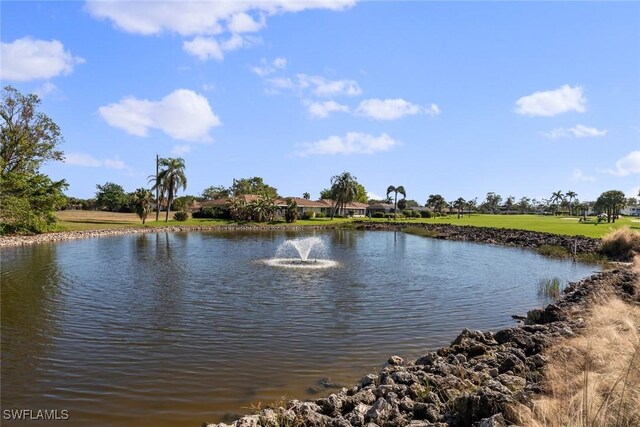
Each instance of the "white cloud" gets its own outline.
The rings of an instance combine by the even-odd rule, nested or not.
[[[229,19],[228,26],[229,30],[233,33],[256,32],[260,30],[265,26],[266,22],[264,15],[261,15],[257,20],[255,19],[247,13],[242,12],[234,15]]]
[[[596,128],[586,126],[578,124],[571,128],[556,128],[549,132],[542,134],[545,136],[552,139],[563,138],[572,138],[599,137],[604,136],[608,133],[606,129],[600,130]]]
[[[327,101],[323,102],[312,102],[307,105],[308,111],[311,117],[316,118],[325,118],[329,116],[332,112],[349,112],[349,107],[345,105],[340,104],[334,101]]]
[[[111,159],[99,160],[90,155],[81,153],[69,153],[65,154],[65,158],[64,162],[70,165],[86,167],[103,167],[111,169],[129,169],[123,161],[115,159]]]
[[[60,75],[69,75],[73,70],[74,66],[85,62],[83,58],[74,56],[66,50],[61,42],[56,40],[48,41],[35,39],[31,37],[25,37],[10,43],[0,43],[0,76],[1,80],[18,81],[26,81],[51,78]]]
[[[149,129],[158,129],[175,139],[190,141],[207,141],[211,139],[209,133],[210,129],[221,124],[219,119],[212,110],[206,98],[190,90],[178,89],[159,101],[139,100],[132,97],[124,99],[117,103],[110,104],[99,108],[99,113],[110,125],[124,130],[130,134],[138,136],[147,136]]]
[[[90,14],[97,18],[110,20],[116,27],[124,31],[144,35],[151,35],[166,32],[178,33],[183,36],[204,35],[216,35],[225,31],[238,33],[243,32],[254,32],[264,28],[266,17],[278,14],[299,12],[311,9],[325,9],[339,11],[354,6],[356,0],[272,1],[257,0],[243,1],[224,1],[214,0],[192,1],[145,1],[133,2],[93,0],[86,3],[86,7]]]
[[[288,77],[269,78],[266,81],[269,86],[269,92],[273,93],[277,93],[283,90],[288,90],[302,92],[307,92],[318,97],[345,96],[357,96],[363,92],[356,81],[344,79],[340,80],[331,80],[321,76],[300,73],[296,75],[294,80]]]
[[[204,61],[213,59],[221,62],[224,58],[224,52],[236,50],[250,45],[256,40],[243,37],[237,34],[233,34],[230,38],[224,41],[219,41],[212,37],[197,36],[190,41],[183,41],[183,49],[188,53]]]
[[[202,89],[205,91],[214,91],[216,88],[216,84],[214,83],[206,83],[202,85]]]
[[[383,151],[388,151],[397,146],[402,144],[384,133],[377,137],[369,134],[354,132],[350,132],[343,136],[330,136],[329,138],[315,142],[299,144],[300,148],[293,153],[302,157],[313,155],[359,154],[371,154]]]
[[[372,192],[367,192],[367,198],[371,200],[384,200],[387,198]]]
[[[261,61],[261,65],[252,68],[252,71],[259,76],[262,77],[272,74],[278,70],[282,70],[286,68],[287,62],[285,58],[279,57],[281,58],[277,58],[270,63],[264,58]]]
[[[147,36],[163,33],[176,33],[184,37],[194,37],[189,41],[184,41],[183,49],[203,60],[214,59],[220,61],[224,58],[223,51],[231,51],[251,44],[251,38],[239,36],[243,33],[256,33],[265,27],[267,17],[279,14],[300,12],[305,10],[320,9],[339,11],[353,6],[357,0],[320,0],[306,1],[288,0],[266,1],[262,0],[232,1],[207,0],[197,1],[186,1],[168,0],[131,2],[107,0],[91,0],[86,3],[86,10],[94,17],[111,21],[116,28],[128,32]],[[212,37],[227,33],[232,36],[225,43]]]
[[[584,174],[581,169],[575,168],[572,172],[570,179],[571,181],[576,182],[592,182],[596,180],[595,177],[591,176],[584,175]]]
[[[619,176],[627,176],[633,174],[640,174],[640,151],[633,151],[626,156],[620,159],[616,163],[616,168],[612,170],[610,169],[602,172],[606,173]]]
[[[427,114],[432,116],[440,114],[440,108],[436,105],[432,103],[429,107],[425,107],[412,103],[400,98],[395,99],[387,99],[383,100],[377,99],[368,99],[362,101],[356,110],[356,114],[376,120],[395,120],[407,115]]]
[[[174,155],[178,155],[178,156],[189,153],[191,150],[191,146],[186,144],[182,144],[184,145],[176,145],[172,147],[171,154]]]
[[[630,190],[626,192],[626,196],[629,198],[631,198],[632,197],[638,199],[636,198],[640,197],[640,186],[635,186],[637,187],[634,187]]]
[[[534,92],[536,93],[519,98],[516,102],[516,113],[521,115],[530,116],[544,116],[548,117],[571,111],[582,112],[586,112],[586,99],[583,93],[583,88],[579,86],[571,87],[568,85],[564,85],[556,90]]]

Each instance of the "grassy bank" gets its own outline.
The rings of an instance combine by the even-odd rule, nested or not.
[[[465,225],[484,227],[510,228],[565,235],[581,235],[589,237],[599,238],[613,230],[626,225],[636,231],[640,231],[640,218],[623,217],[614,224],[600,223],[580,223],[578,217],[565,217],[530,215],[474,215],[470,217],[458,218],[454,215],[447,217],[413,219],[400,221],[415,224],[419,223]],[[58,215],[59,221],[56,231],[68,231],[132,227],[142,227],[140,219],[134,214],[87,211],[60,211]],[[231,221],[210,219],[195,219],[191,218],[186,221],[179,221],[171,220],[167,223],[162,220],[157,222],[153,221],[147,221],[146,227],[157,227],[169,225],[183,226],[196,225],[230,225],[236,223]],[[298,226],[311,225],[343,225],[353,220],[338,218],[332,220],[325,218],[309,220],[298,220],[294,225]],[[375,222],[390,222],[386,219],[371,219]],[[287,225],[283,221],[277,225]],[[255,225],[266,225],[263,223]]]
[[[155,221],[155,215],[151,216],[144,226],[136,214],[93,211],[70,210],[57,212],[58,220],[55,232],[122,228],[135,227],[147,227],[151,228],[155,227],[178,226],[205,226],[228,225],[237,225],[238,223],[230,220],[208,219],[198,219],[190,218],[185,221],[178,221],[171,219],[167,222],[164,221],[164,212],[160,217],[160,221]],[[305,220],[299,220],[292,224],[287,224],[285,221],[269,223],[241,223],[244,225],[284,225],[298,226],[311,225],[339,225],[350,222],[350,219],[337,218],[333,220],[326,218],[321,219]]]

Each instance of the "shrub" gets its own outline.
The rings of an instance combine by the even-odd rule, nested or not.
[[[185,221],[188,219],[189,215],[186,211],[177,211],[173,216],[174,220],[181,221]]]
[[[304,212],[302,215],[302,219],[307,220],[308,220],[312,219],[316,217],[316,212],[310,211],[312,212]]]
[[[402,211],[402,213],[405,217],[409,218],[413,218],[413,213],[414,211],[410,209],[406,209]]]
[[[385,216],[384,212],[375,212],[370,216],[373,218],[384,218]]]
[[[389,219],[393,219],[395,218],[399,219],[404,218],[404,215],[400,214],[395,214],[394,216],[394,213],[386,213],[388,214],[384,214],[384,217]]]
[[[567,249],[561,246],[553,245],[541,245],[538,249],[538,251],[541,255],[559,258],[563,258],[569,256],[569,253]]]
[[[430,218],[432,217],[432,213],[429,211],[422,211],[418,213],[420,214],[422,218]]]
[[[230,219],[229,212],[230,211],[215,207],[204,207],[199,211],[193,212],[192,217],[195,218],[221,219]]]
[[[632,230],[627,226],[624,226],[607,234],[603,237],[599,252],[604,255],[613,260],[626,261],[632,260],[635,254],[640,254],[640,233]]]
[[[325,218],[327,217],[326,213],[322,212],[317,212],[315,216],[315,218]]]

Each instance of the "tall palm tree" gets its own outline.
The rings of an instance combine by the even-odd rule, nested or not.
[[[160,189],[164,188],[166,196],[167,206],[166,217],[165,222],[168,222],[171,205],[176,195],[179,188],[186,189],[187,183],[187,179],[185,175],[185,166],[184,159],[180,158],[163,158],[158,161],[162,169],[159,173],[156,182],[154,186],[161,185]]]
[[[564,200],[564,195],[560,189],[559,191],[553,192],[551,198],[549,199],[550,203],[554,204],[556,205],[554,213],[554,215],[557,214],[558,207]]]
[[[464,198],[460,197],[458,199],[453,202],[452,206],[457,209],[457,218],[459,218],[463,217],[463,211],[467,203],[466,202]]]
[[[406,192],[403,186],[393,187],[395,186],[391,185],[387,188],[387,197],[389,197],[389,194],[393,192],[394,193],[394,220],[396,219],[397,211],[397,197],[398,193],[402,194],[405,199],[406,197]]]
[[[130,201],[136,213],[142,220],[142,224],[145,224],[146,219],[152,209],[152,205],[153,195],[149,190],[142,188],[138,188],[132,195]]]
[[[577,193],[574,192],[570,190],[571,191],[567,191],[567,192],[565,195],[568,199],[570,214],[571,215],[573,215],[573,210],[572,201],[577,197]]]
[[[331,195],[335,202],[333,210],[332,208],[331,220],[335,217],[336,210],[340,210],[344,211],[344,206],[348,203],[352,202],[357,197],[358,187],[356,177],[352,176],[349,172],[343,172],[342,174],[331,177]]]

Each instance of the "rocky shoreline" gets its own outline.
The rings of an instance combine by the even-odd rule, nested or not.
[[[528,312],[523,324],[495,332],[463,330],[450,346],[426,354],[415,361],[405,362],[400,357],[392,356],[380,372],[367,375],[358,384],[322,398],[309,401],[290,400],[283,406],[264,409],[260,413],[246,416],[232,423],[203,424],[203,427],[307,426],[356,427],[396,426],[433,427],[454,426],[497,427],[521,424],[522,417],[531,413],[535,396],[545,392],[545,385],[542,380],[547,358],[542,352],[551,345],[580,333],[590,304],[603,295],[617,295],[630,302],[640,304],[640,275],[633,272],[630,266],[622,266],[616,269],[599,273],[570,285],[559,300],[543,309],[536,309]]]
[[[217,225],[213,226],[177,226],[155,227],[130,227],[107,229],[83,230],[77,231],[57,232],[29,235],[20,235],[0,236],[0,247],[19,246],[82,239],[104,237],[111,237],[129,234],[152,233],[178,232],[201,231],[257,231],[280,230],[305,230],[334,229],[335,225],[301,226],[267,226],[244,225]]]
[[[427,231],[431,237],[440,239],[465,241],[494,244],[531,249],[536,249],[543,245],[564,247],[570,253],[596,253],[600,247],[600,239],[581,236],[567,236],[541,232],[513,229],[508,229],[488,227],[465,226],[447,224],[376,222],[359,221],[354,223],[357,229],[368,230],[401,230],[407,227],[421,228]]]

